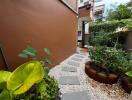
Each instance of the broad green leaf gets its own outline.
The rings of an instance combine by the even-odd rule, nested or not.
[[[10,94],[8,90],[3,90],[0,94],[0,100],[13,100],[10,98]]]
[[[37,83],[43,79],[44,74],[44,70],[40,62],[38,61],[31,61],[29,62],[24,64],[19,67],[14,71],[10,77],[10,78],[7,82],[7,89],[11,91],[14,91],[15,96],[16,95],[24,93],[30,89],[35,83]]]
[[[20,53],[18,56],[22,58],[29,58],[27,57],[29,56],[24,53]]]
[[[0,71],[0,89],[2,89],[6,88],[6,83],[9,78],[11,74],[11,72],[5,71]]]
[[[30,47],[27,47],[24,51],[23,49],[23,53],[29,56],[37,56],[35,55],[39,52],[34,48]]]
[[[132,77],[132,71],[130,71],[125,74],[131,77]]]
[[[11,74],[11,72],[5,71],[0,71],[0,83],[6,82]]]
[[[50,49],[44,48],[44,52],[48,55],[51,55],[51,52],[48,50]]]

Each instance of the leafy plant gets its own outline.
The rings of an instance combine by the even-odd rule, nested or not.
[[[41,82],[38,86],[37,91],[37,95],[38,93],[39,100],[55,100],[56,96],[57,98],[58,92],[59,90],[57,81],[53,78],[49,76],[44,77],[44,80],[42,81]]]
[[[1,74],[0,81],[1,79],[0,84],[4,83],[5,87],[6,86],[2,91],[0,94],[0,100],[13,100],[15,96],[22,94],[28,91],[33,85],[38,83],[42,80],[44,75],[44,71],[42,66],[40,62],[36,61],[32,61],[28,62],[24,64],[19,67],[14,71],[12,73],[10,72],[0,71],[0,76]]]
[[[118,51],[116,48],[100,47],[96,47],[96,50],[90,50],[89,55],[90,53],[90,57],[95,63],[95,64],[107,70],[107,71],[111,71],[117,73],[124,73],[129,69],[131,68],[132,64],[129,60],[128,57],[128,55],[123,51],[119,49]]]
[[[47,74],[49,71],[49,67],[47,66],[51,65],[51,59],[50,61],[51,52],[46,48],[43,49],[43,50],[46,55],[46,57],[42,58],[38,58],[36,57],[39,52],[37,52],[39,51],[34,48],[30,46],[29,46],[23,50],[22,51],[18,56],[22,58],[30,59],[34,59],[40,61],[43,65],[44,67],[45,65],[45,70]]]
[[[46,75],[40,83],[36,85],[36,90],[33,92],[29,94],[28,92],[17,97],[15,100],[21,100],[19,99],[26,100],[55,100],[58,95],[59,91],[58,84],[56,80],[52,77]]]
[[[124,48],[125,46],[126,39],[127,33],[128,32],[120,32],[116,33],[116,31],[115,33],[116,29],[120,27],[120,28],[125,27],[129,30],[132,30],[132,19],[124,19],[119,21],[117,20],[109,21],[105,22],[95,23],[94,24],[90,26],[90,32],[91,32],[89,41],[90,45],[96,46],[97,45],[104,46],[113,47],[117,40],[118,37],[119,42],[118,40],[118,44],[117,47],[120,48]]]
[[[108,13],[107,20],[111,20],[115,19],[118,20],[131,18],[131,14],[132,14],[131,12],[126,5],[121,5],[123,4],[119,5],[114,11],[111,11]]]
[[[127,79],[131,84],[132,82],[132,71],[128,71],[127,73],[126,71]],[[131,69],[130,68],[130,70],[131,70]]]
[[[126,73],[127,76],[132,77],[132,71],[130,71]]]

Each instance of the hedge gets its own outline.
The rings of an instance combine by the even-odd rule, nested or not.
[[[132,19],[126,19],[122,20],[119,20],[121,21],[116,20],[104,22],[99,23],[95,23],[91,26],[90,27],[90,32],[95,33],[101,31],[108,32],[112,32],[116,30],[116,28],[121,27],[125,27],[125,25],[128,29],[132,29]]]

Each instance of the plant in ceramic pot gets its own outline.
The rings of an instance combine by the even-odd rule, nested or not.
[[[100,47],[96,47],[96,50],[92,50],[92,48],[89,53],[91,59],[94,64],[92,64],[92,69],[94,69],[95,71],[92,70],[92,72],[96,73],[93,75],[91,75],[91,77],[95,76],[93,77],[96,78],[95,80],[105,83],[111,83],[109,84],[117,82],[118,78],[118,74],[119,74],[121,69],[125,67],[123,64],[124,61],[126,61],[126,57],[127,55],[124,51],[115,49],[116,48]],[[86,71],[88,67],[87,66],[86,64]],[[87,71],[86,72],[89,74]],[[99,78],[96,77],[98,76]]]

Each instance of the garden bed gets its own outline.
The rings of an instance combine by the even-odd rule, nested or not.
[[[113,73],[107,73],[103,70],[99,69],[98,66],[96,66],[94,62],[89,61],[89,63],[88,61],[85,65],[85,72],[88,76],[97,81],[103,83],[108,84],[112,84],[117,82],[118,80],[118,75],[117,75]]]

